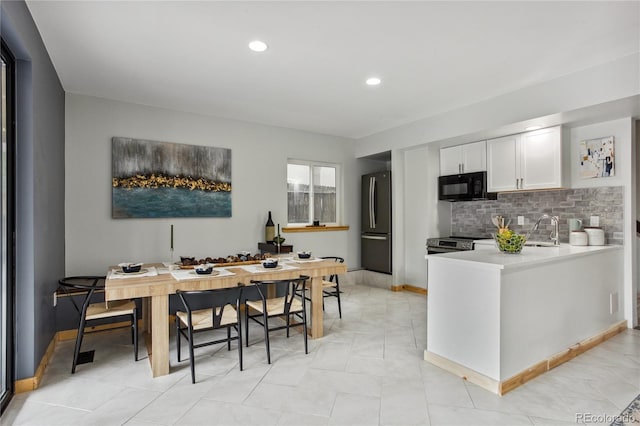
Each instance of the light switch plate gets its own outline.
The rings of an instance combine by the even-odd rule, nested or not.
[[[524,216],[518,216],[517,219],[517,224],[520,225],[524,225],[525,223],[525,221]]]
[[[590,226],[594,226],[595,227],[599,226],[599,216],[590,216]]]

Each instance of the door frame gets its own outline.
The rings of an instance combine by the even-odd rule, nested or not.
[[[16,142],[16,100],[15,94],[16,82],[16,61],[5,42],[1,39],[1,51],[2,59],[6,65],[6,92],[5,96],[6,102],[6,158],[6,227],[5,240],[1,242],[6,244],[6,259],[0,258],[0,275],[3,270],[6,275],[6,289],[0,288],[0,291],[6,290],[6,304],[4,314],[6,322],[6,352],[0,355],[6,359],[6,389],[0,389],[0,413],[4,412],[15,392],[15,350],[16,346],[15,335],[15,233],[16,217],[15,213],[16,201],[15,180],[16,174],[15,160]]]

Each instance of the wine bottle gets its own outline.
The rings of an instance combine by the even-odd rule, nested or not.
[[[268,219],[265,226],[265,241],[267,242],[271,242],[274,240],[275,234],[275,230],[274,223],[272,219],[271,211],[269,211],[268,215]]]

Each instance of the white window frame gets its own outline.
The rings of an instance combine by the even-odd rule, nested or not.
[[[314,185],[313,178],[313,167],[331,167],[335,169],[336,193],[336,222],[327,223],[322,221],[321,225],[335,226],[340,225],[342,217],[342,197],[343,191],[342,168],[341,164],[335,163],[316,161],[293,159],[289,158],[287,161],[287,169],[289,164],[308,166],[310,175],[309,177],[310,187],[309,212],[311,217],[313,214],[314,196],[313,189]],[[306,226],[312,223],[313,218],[309,217],[309,221],[302,223],[288,223],[287,226],[292,227]],[[288,221],[288,182],[285,182],[285,191],[287,191],[287,204],[286,209]],[[287,180],[288,178],[288,169],[287,171]]]

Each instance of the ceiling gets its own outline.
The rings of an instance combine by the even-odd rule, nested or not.
[[[639,51],[639,2],[480,2],[380,2],[315,2],[119,1],[26,1],[64,88],[68,92],[356,139],[592,67]],[[259,38],[271,46],[265,53],[254,53],[247,48],[248,42]],[[380,76],[383,84],[371,88],[364,83],[369,76]]]

